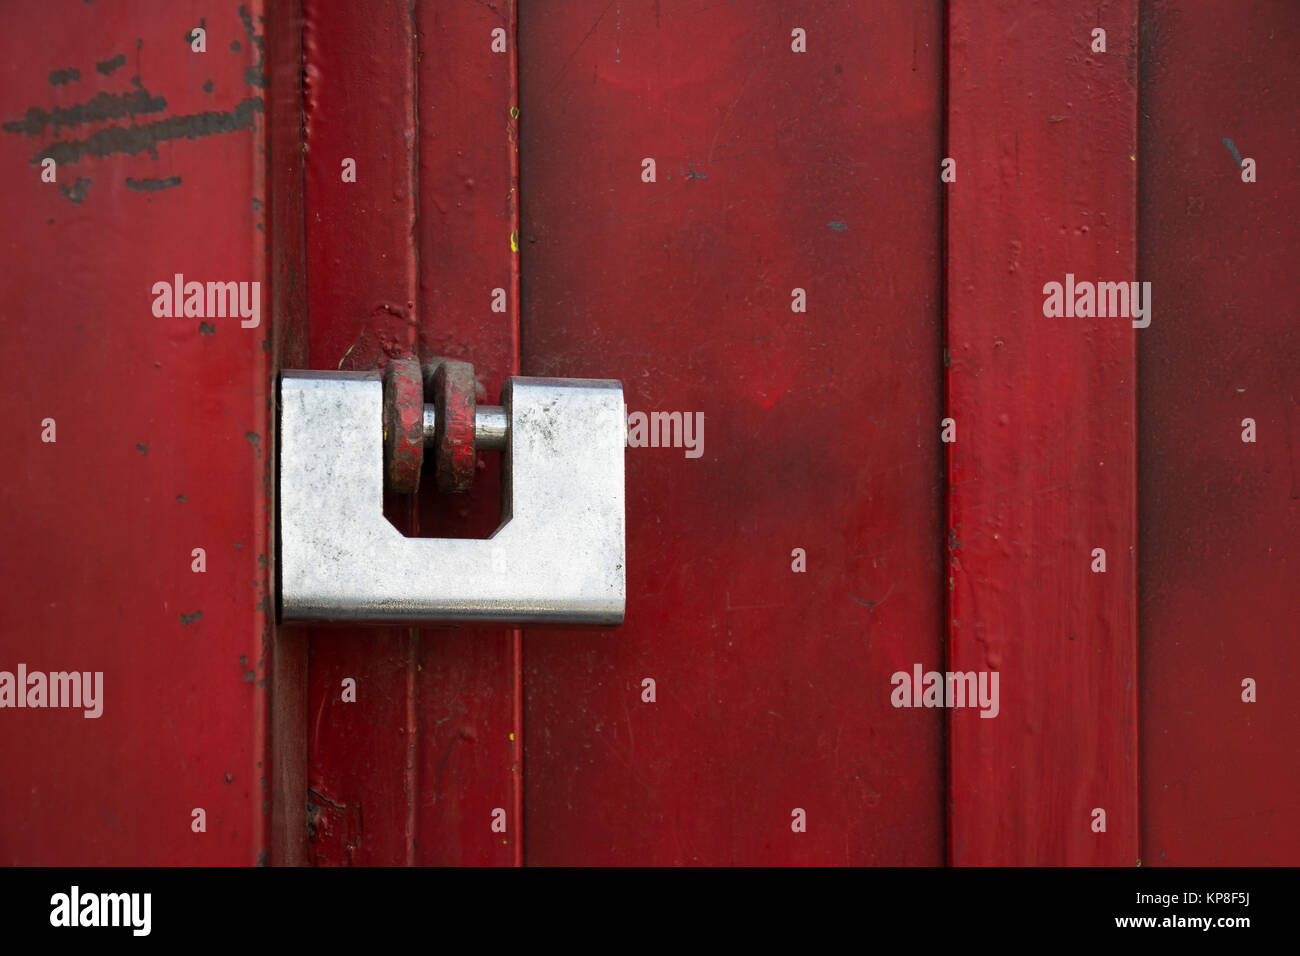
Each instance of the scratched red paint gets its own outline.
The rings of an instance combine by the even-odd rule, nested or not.
[[[8,251],[0,345],[11,361],[0,438],[8,473],[0,503],[0,667],[104,671],[104,715],[8,710],[0,756],[0,862],[56,864],[475,863],[756,863],[1291,863],[1300,844],[1287,807],[1297,784],[1294,591],[1300,424],[1292,387],[1299,358],[1288,265],[1297,187],[1287,173],[1300,35],[1282,0],[1253,0],[1226,11],[1172,0],[1144,5],[1140,95],[1136,3],[948,4],[946,64],[940,3],[870,12],[845,1],[797,11],[773,2],[682,7],[577,1],[556,17],[526,6],[518,58],[513,4],[304,3],[234,5],[223,13],[178,0],[144,22],[109,5],[53,0],[1,12],[0,156]],[[276,367],[374,368],[402,354],[473,361],[488,403],[510,373],[622,378],[631,409],[704,412],[704,455],[637,447],[628,453],[629,621],[616,631],[273,627],[271,392]],[[1154,282],[1153,326],[1043,318],[1041,288],[1065,274]],[[151,285],[174,275],[263,283],[262,326],[150,316]],[[998,670],[1000,717],[890,707],[891,673],[922,667]],[[467,495],[391,499],[390,515],[408,534],[486,535],[499,520],[494,456]],[[41,184],[34,160],[47,149],[60,159],[58,183]],[[196,59],[183,36],[203,21],[210,53]],[[1236,156],[1259,160],[1259,183],[1241,183]],[[941,156],[959,158],[958,182],[939,185]],[[938,443],[942,416],[957,418],[958,443]],[[810,52],[787,52],[796,14]],[[1110,53],[1086,49],[1100,17]],[[342,678],[358,680],[358,703],[340,703]],[[791,573],[792,548],[806,548],[809,574]],[[644,156],[658,160],[658,183],[639,181]],[[1096,545],[1107,547],[1107,574],[1089,572]],[[58,443],[39,442],[43,418],[57,419]],[[191,548],[207,549],[207,573],[190,572]],[[1240,701],[1242,678],[1258,680],[1258,703]],[[1257,443],[1240,442],[1241,418],[1257,421]],[[808,312],[789,312],[794,287],[807,290]],[[206,810],[208,833],[190,831],[192,808]],[[1107,810],[1106,835],[1089,827],[1094,806]],[[807,833],[790,832],[793,808],[807,811]],[[657,703],[641,702],[643,678],[657,680]],[[494,809],[507,809],[507,832],[489,831]],[[341,182],[342,159],[357,160],[357,182]]]
[[[270,611],[266,485],[271,455],[267,405],[269,309],[257,329],[240,329],[238,319],[154,318],[152,284],[182,272],[187,278],[266,282],[260,111],[250,127],[188,139],[186,117],[263,102],[244,72],[260,60],[233,3],[222,9],[182,0],[152,9],[148,18],[110,3],[87,5],[79,0],[4,5],[0,12],[0,117],[21,121],[30,106],[49,112],[140,88],[166,102],[155,112],[135,116],[134,129],[119,140],[132,150],[154,129],[183,133],[158,143],[157,153],[114,151],[59,163],[57,183],[41,183],[36,152],[133,125],[131,119],[68,123],[35,135],[1,130],[6,267],[0,272],[0,347],[9,358],[0,439],[0,668],[103,671],[103,716],[86,720],[78,711],[5,710],[0,748],[0,863],[105,864],[256,864],[267,851],[266,659]],[[200,62],[182,39],[206,17],[209,53]],[[57,443],[40,442],[42,418],[55,418]],[[206,549],[206,573],[191,572],[191,549]],[[206,834],[191,831],[192,809],[206,810]],[[180,179],[177,185],[133,189],[128,183]],[[50,72],[75,68],[80,76],[51,84]],[[262,4],[246,3],[258,39]]]

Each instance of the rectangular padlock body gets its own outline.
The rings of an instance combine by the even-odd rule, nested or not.
[[[624,490],[625,411],[621,384],[614,380],[508,378],[501,395],[509,422],[509,439],[503,459],[502,526],[488,539],[407,538],[383,516],[382,379],[379,372],[284,371],[280,385],[280,478],[281,614],[285,620],[392,622],[494,622],[612,626],[622,623],[626,601]]]

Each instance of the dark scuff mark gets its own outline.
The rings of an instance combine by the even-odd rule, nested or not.
[[[688,179],[707,179],[707,175],[703,173],[699,172],[688,166],[686,171]]]
[[[127,188],[137,191],[145,191],[152,192],[180,185],[182,181],[180,175],[161,179],[152,179],[148,178],[139,180],[128,177],[126,181]]]
[[[205,322],[201,322],[199,326],[199,335],[215,335],[216,331],[216,327],[215,324]]]
[[[849,592],[846,592],[850,598],[859,604],[868,608],[873,609],[885,601],[892,592],[892,583],[884,595],[880,599],[875,601],[867,600],[858,597]]]
[[[60,184],[60,190],[63,195],[74,203],[80,205],[82,201],[85,197],[92,182],[90,178],[78,178],[76,182],[70,187],[65,184]]]
[[[252,206],[252,210],[255,212],[261,211],[264,205],[262,201],[256,197],[252,197],[251,200]]]
[[[252,683],[255,678],[255,672],[251,670],[244,673],[243,678],[244,682]]]
[[[848,227],[846,222],[840,221],[832,221],[827,223],[828,227],[834,231],[846,231]]]
[[[260,447],[260,436],[256,433],[251,431],[246,433],[245,438],[248,441],[256,447]]]
[[[187,498],[183,495],[177,495],[176,500],[181,503],[185,503]]]
[[[214,89],[214,82],[210,79],[204,83],[202,88],[205,93],[212,93]]]
[[[110,75],[114,71],[126,65],[127,60],[125,54],[119,54],[107,60],[96,63],[96,67],[97,71],[106,76]]]
[[[80,80],[80,70],[71,67],[66,69],[51,71],[49,75],[49,81],[52,86],[65,85],[71,82],[76,82]]]
[[[201,619],[202,613],[201,611],[197,611],[189,615],[182,613],[180,615],[181,624],[188,625]]]
[[[231,52],[239,53],[241,49],[241,46],[238,40],[231,41],[230,48]]]
[[[261,98],[248,98],[230,112],[212,111],[186,116],[172,117],[142,126],[106,128],[83,140],[54,143],[34,156],[32,165],[38,165],[42,159],[53,158],[60,164],[77,162],[84,156],[103,157],[116,154],[135,155],[146,152],[157,158],[157,147],[159,143],[182,138],[193,140],[201,137],[226,133],[252,128],[255,114],[263,112],[264,108]]]
[[[5,122],[2,128],[7,132],[24,133],[30,136],[41,135],[47,126],[52,126],[54,135],[58,135],[61,128],[128,117],[133,120],[138,115],[164,112],[167,105],[164,97],[151,95],[135,78],[136,89],[126,93],[101,92],[87,102],[68,107],[56,107],[49,112],[34,106],[27,110],[23,119]]]
[[[260,89],[265,89],[269,85],[267,76],[265,72],[265,47],[264,38],[255,32],[252,18],[246,7],[241,5],[238,11],[239,16],[244,27],[249,41],[258,52],[258,59],[256,64],[245,68],[245,84]]]
[[[227,784],[233,783],[233,775],[228,772],[224,774],[224,779]]]
[[[137,443],[135,447],[137,451],[143,455],[147,455],[148,451],[148,445],[143,443]]]
[[[1242,158],[1235,144],[1231,139],[1224,137],[1222,140],[1223,145],[1231,151],[1237,166],[1239,169],[1243,166]]]

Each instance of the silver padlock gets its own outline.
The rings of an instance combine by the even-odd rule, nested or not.
[[[482,446],[502,448],[502,524],[487,540],[404,537],[384,516],[385,444],[384,378],[380,372],[283,371],[280,379],[279,502],[281,616],[284,620],[370,622],[486,622],[612,626],[622,623],[626,601],[624,466],[626,415],[621,385],[618,381],[511,377],[502,388],[501,407],[471,411]],[[428,407],[421,423],[426,436],[435,433],[434,408]]]

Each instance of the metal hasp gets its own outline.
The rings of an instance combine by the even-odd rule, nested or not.
[[[512,377],[502,389],[506,436],[502,458],[502,524],[488,540],[404,537],[384,516],[384,390],[381,372],[283,371],[280,382],[280,471],[281,613],[285,620],[404,622],[497,622],[614,626],[622,623],[626,603],[624,464],[626,421],[622,387],[617,381]]]

